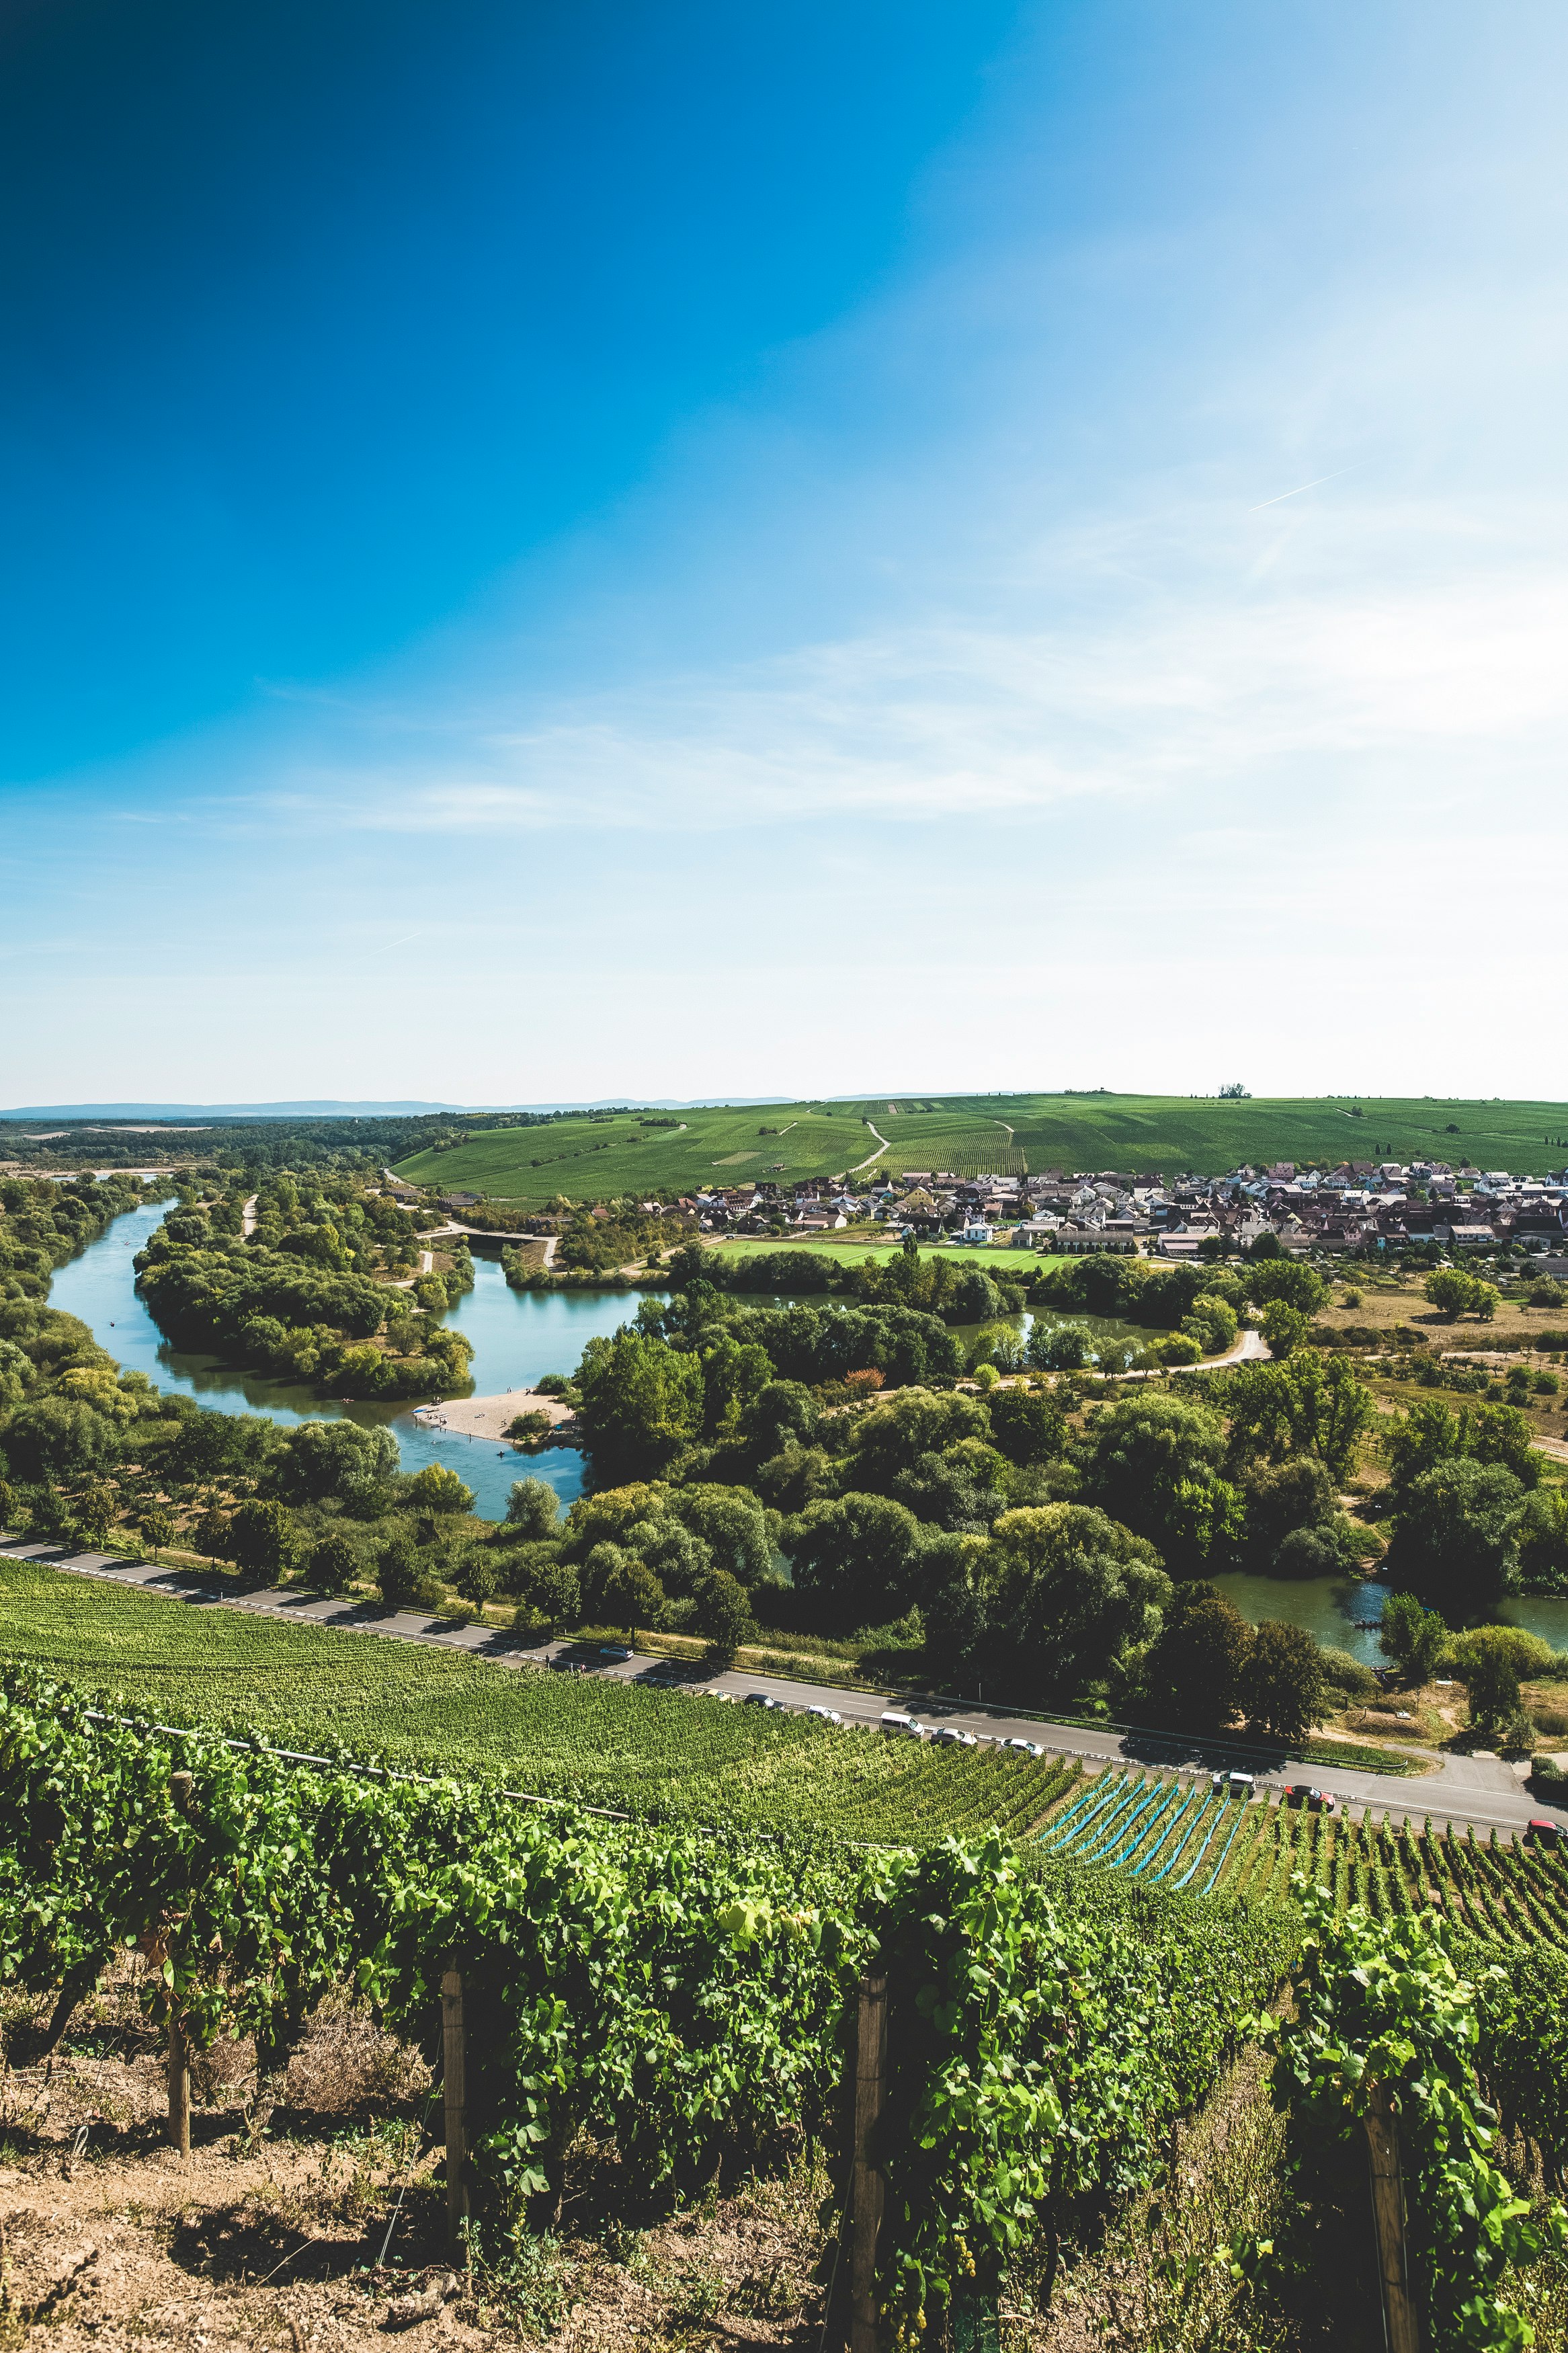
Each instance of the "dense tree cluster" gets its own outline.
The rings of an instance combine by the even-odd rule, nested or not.
[[[192,1187],[137,1259],[140,1290],[161,1329],[185,1346],[221,1353],[233,1361],[319,1387],[326,1394],[370,1398],[414,1397],[463,1384],[471,1351],[460,1335],[434,1321],[474,1280],[463,1243],[447,1272],[417,1272],[419,1237],[417,1223],[395,1202],[347,1178],[300,1183],[285,1172],[258,1187],[253,1232],[242,1233],[242,1185],[212,1196]]]

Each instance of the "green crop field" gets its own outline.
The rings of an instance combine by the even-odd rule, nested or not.
[[[1295,1873],[1333,1889],[1342,1906],[1362,1903],[1378,1919],[1434,1905],[1463,1928],[1506,1942],[1568,1947],[1568,1855],[1425,1826],[1398,1827],[1350,1813],[1331,1817],[1271,1803],[1242,1803],[1214,1793],[1206,1783],[1112,1768],[1062,1797],[1053,1819],[1038,1833],[1041,1851],[1067,1862],[1111,1869],[1152,1888],[1288,1902]]]
[[[637,1810],[658,1807],[711,1822],[733,1819],[796,1829],[808,1825],[872,1841],[917,1841],[993,1825],[1026,1836],[1076,1776],[1076,1768],[1043,1759],[886,1740],[869,1730],[838,1730],[800,1715],[769,1714],[679,1694],[499,1665],[438,1649],[187,1603],[26,1563],[0,1562],[0,1658],[121,1698],[129,1712],[184,1724],[205,1724],[321,1754],[339,1745],[440,1773],[500,1772],[515,1788]]]
[[[1560,1103],[1361,1097],[1217,1099],[1121,1095],[1019,1094],[706,1108],[673,1114],[578,1114],[537,1127],[477,1127],[466,1143],[405,1160],[397,1172],[411,1181],[478,1190],[495,1199],[536,1208],[558,1194],[573,1199],[842,1175],[871,1155],[878,1171],[951,1170],[961,1175],[1110,1169],[1130,1173],[1216,1175],[1242,1162],[1428,1157],[1540,1175],[1568,1162],[1568,1105]],[[679,1124],[650,1125],[656,1116]]]
[[[754,1238],[738,1237],[713,1244],[715,1254],[724,1258],[777,1254],[783,1249],[815,1257],[825,1257],[847,1265],[885,1261],[902,1246],[883,1241],[872,1244],[842,1238],[779,1240],[765,1237]],[[965,1263],[973,1262],[992,1272],[1040,1270],[1067,1262],[1060,1255],[1047,1255],[1026,1249],[962,1245],[924,1245],[919,1250],[921,1259],[944,1258]]]

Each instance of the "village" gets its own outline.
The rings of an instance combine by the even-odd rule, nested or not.
[[[792,1187],[763,1181],[635,1205],[645,1217],[675,1211],[708,1233],[791,1239],[877,1227],[928,1243],[1031,1249],[1049,1254],[1119,1251],[1179,1259],[1248,1250],[1268,1235],[1289,1255],[1394,1253],[1414,1249],[1466,1256],[1517,1250],[1547,1260],[1546,1273],[1568,1273],[1568,1170],[1542,1179],[1440,1162],[1346,1161],[1335,1166],[1241,1166],[1218,1177],[1109,1171],[1011,1174],[911,1170],[895,1177],[804,1182]],[[459,1215],[478,1197],[449,1195],[442,1201]],[[529,1221],[547,1231],[552,1219]]]

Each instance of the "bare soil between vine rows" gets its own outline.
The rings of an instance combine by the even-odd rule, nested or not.
[[[526,2343],[574,2353],[627,2353],[635,2348],[816,2346],[821,2297],[810,2276],[822,2242],[816,2211],[826,2186],[802,2163],[778,2181],[750,2181],[677,2212],[642,2208],[613,2157],[580,2150],[557,2234],[471,2274],[446,2258],[441,2149],[423,2145],[430,2079],[420,2060],[347,2008],[315,2021],[273,2099],[258,2102],[251,2045],[223,2044],[193,2072],[192,2156],[185,2161],[166,2145],[166,2081],[161,2054],[122,1991],[83,2009],[53,2063],[38,2059],[47,2009],[8,2004],[0,2087],[0,2213],[5,2275],[0,2348],[48,2346],[54,2353],[143,2353],[150,2346],[277,2348],[277,2353],[360,2353],[360,2348]],[[386,2263],[379,2259],[395,2210]]]

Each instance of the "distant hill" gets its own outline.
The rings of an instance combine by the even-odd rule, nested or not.
[[[509,1112],[540,1113],[605,1110],[626,1104],[627,1096],[593,1100],[479,1105],[428,1101],[357,1101],[321,1099],[258,1103],[132,1103],[28,1105],[0,1111],[0,1119],[36,1121],[45,1119],[90,1121],[128,1119],[166,1121],[332,1117],[403,1117]],[[638,1098],[637,1108],[665,1110],[691,1108],[689,1102],[661,1098]],[[765,1098],[731,1098],[741,1103],[770,1101]]]
[[[679,1126],[653,1124],[655,1108],[557,1120],[546,1127],[488,1128],[461,1144],[421,1151],[397,1165],[409,1180],[474,1190],[525,1208],[560,1194],[574,1199],[839,1175],[868,1160],[877,1171],[945,1169],[966,1175],[1106,1169],[1131,1175],[1215,1175],[1243,1163],[1436,1158],[1542,1176],[1568,1163],[1568,1103],[1362,1097],[1238,1099],[1093,1094],[929,1094],[685,1108]]]

